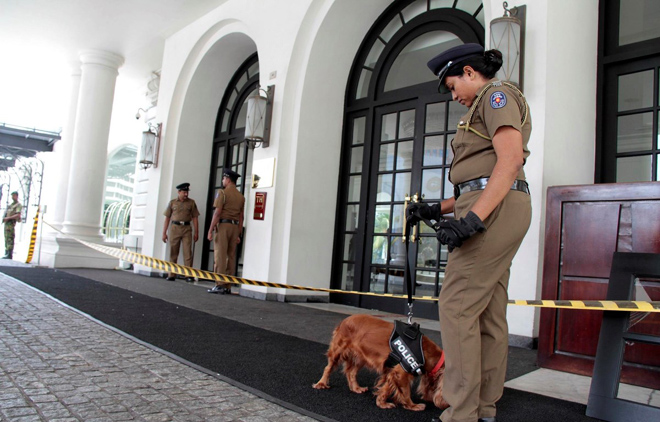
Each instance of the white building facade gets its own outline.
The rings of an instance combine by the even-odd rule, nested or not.
[[[423,193],[430,202],[452,194],[445,174],[451,161],[449,143],[462,110],[434,90],[433,78],[424,61],[459,42],[480,42],[489,48],[489,22],[504,14],[500,0],[290,0],[283,2],[256,0],[229,0],[166,39],[159,81],[157,102],[138,123],[163,123],[156,167],[137,168],[131,225],[126,247],[138,246],[142,254],[165,260],[168,246],[161,241],[165,206],[176,194],[175,185],[188,181],[200,211],[201,237],[195,248],[194,267],[212,269],[212,246],[204,239],[212,214],[212,201],[222,167],[230,167],[244,175],[239,182],[246,195],[245,232],[240,260],[241,276],[250,279],[323,288],[402,293],[401,222],[405,194]],[[599,1],[531,0],[525,4],[524,91],[531,108],[533,128],[525,170],[530,187],[533,207],[533,222],[511,269],[509,296],[513,299],[534,299],[540,296],[544,239],[545,192],[550,185],[594,184],[601,165],[597,149],[599,57]],[[56,158],[72,171],[58,173],[68,188],[51,198],[54,223],[69,235],[100,242],[99,230],[104,174],[98,160],[122,142],[113,138],[127,127],[136,130],[135,110],[145,105],[123,101],[121,115],[113,107],[114,79],[121,76],[122,58],[110,51],[94,50],[81,55],[83,65],[76,79],[73,102],[86,102],[69,121],[74,128],[72,148],[58,148]],[[248,148],[243,141],[245,98],[258,87],[274,86],[269,147]],[[90,252],[61,235],[50,233],[43,246],[42,261],[51,266],[113,267],[117,262]],[[420,294],[438,294],[446,252],[428,240],[415,248]],[[508,312],[510,333],[524,343],[538,336],[538,310],[510,305]],[[243,285],[241,294],[264,299],[291,300],[328,298],[323,294]],[[403,302],[369,301],[344,294],[329,300],[360,306],[405,311]],[[272,186],[251,187],[253,168],[264,163],[272,165]],[[255,194],[265,192],[267,200],[263,219],[254,219]],[[159,274],[158,270],[136,265],[135,272]],[[649,155],[657,162],[657,144]],[[650,180],[659,180],[655,168]],[[510,7],[524,4],[513,0]],[[139,143],[139,132],[131,142]]]

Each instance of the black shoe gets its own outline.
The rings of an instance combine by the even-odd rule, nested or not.
[[[186,280],[186,282],[194,282],[195,280],[195,278],[193,277],[187,277]]]
[[[167,277],[167,280],[169,281],[173,281],[177,278],[175,277]]]
[[[224,293],[222,294],[232,294],[231,289],[232,288],[226,287],[224,289]]]
[[[221,294],[225,294],[225,288],[222,287],[218,285],[216,285],[211,289],[207,290],[208,293]]]
[[[4,256],[3,255],[2,259],[12,259],[12,255],[8,254]]]
[[[479,417],[478,422],[496,422],[496,418],[494,417],[485,417],[484,418],[480,418]]]

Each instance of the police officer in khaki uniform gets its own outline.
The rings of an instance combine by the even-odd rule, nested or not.
[[[510,265],[528,229],[531,219],[531,203],[523,166],[529,154],[527,146],[531,131],[531,118],[528,105],[522,93],[513,85],[493,78],[502,65],[502,54],[496,50],[484,51],[479,44],[465,44],[448,50],[432,59],[427,65],[440,79],[439,92],[451,92],[453,99],[468,107],[468,112],[461,119],[452,146],[454,156],[449,177],[454,186],[454,197],[444,200],[439,204],[412,204],[406,212],[414,224],[421,218],[438,221],[435,225],[437,238],[450,252],[439,300],[440,325],[446,361],[443,395],[450,406],[439,416],[443,422],[495,422],[496,404],[503,392],[508,350],[508,327],[506,317]],[[444,221],[441,216],[454,212],[454,217]]]
[[[223,174],[222,183],[224,188],[217,192],[213,205],[215,209],[208,233],[208,239],[214,241],[214,272],[221,274],[235,275],[236,269],[236,249],[241,240],[240,236],[243,230],[245,198],[236,187],[236,182],[241,175],[229,169],[225,169]],[[207,292],[223,294],[231,293],[230,284],[216,281],[216,286]]]
[[[18,201],[18,192],[15,191],[11,193],[12,200],[12,204],[9,205],[5,213],[3,220],[5,226],[4,231],[6,254],[1,259],[12,259],[14,246],[15,232],[15,226],[17,222],[21,220],[22,205]]]
[[[198,222],[199,211],[194,200],[188,197],[189,191],[190,183],[182,183],[176,187],[178,191],[178,197],[170,201],[164,213],[165,219],[162,237],[163,242],[170,241],[170,261],[176,263],[178,259],[181,243],[183,245],[184,264],[191,268],[193,264],[193,241],[197,242],[199,237]],[[167,279],[170,280],[175,280],[177,274],[169,273]],[[194,281],[194,278],[188,276],[187,281]],[[168,235],[168,227],[169,229],[169,238]]]

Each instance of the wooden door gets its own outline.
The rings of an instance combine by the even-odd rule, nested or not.
[[[606,296],[613,252],[633,252],[660,253],[660,182],[550,187],[548,188],[542,298],[550,300],[604,300]],[[585,375],[592,375],[603,311],[542,309],[540,325],[538,363],[542,367]],[[621,381],[626,383],[660,389],[660,354],[657,346],[637,343],[627,345]],[[632,331],[656,336],[660,335],[660,314],[653,313],[647,315],[631,314]],[[660,282],[656,280],[640,280],[638,284],[651,300],[660,300]]]

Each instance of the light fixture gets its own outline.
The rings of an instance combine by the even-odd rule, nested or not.
[[[493,19],[490,24],[490,48],[500,50],[503,56],[503,65],[496,75],[501,80],[509,81],[516,84],[522,89],[523,82],[524,60],[524,30],[526,6],[518,6],[508,9],[508,4],[505,0],[503,3],[504,13],[503,17]]]
[[[271,84],[266,91],[259,86],[247,100],[247,112],[245,130],[245,141],[248,147],[252,148],[261,147],[266,148],[269,146],[270,134],[270,130],[274,92],[275,86]],[[261,95],[262,91],[266,96]]]
[[[148,122],[148,130],[143,132],[141,146],[139,163],[142,169],[146,170],[152,166],[156,169],[157,165],[161,131],[162,125],[161,123],[154,125]]]

